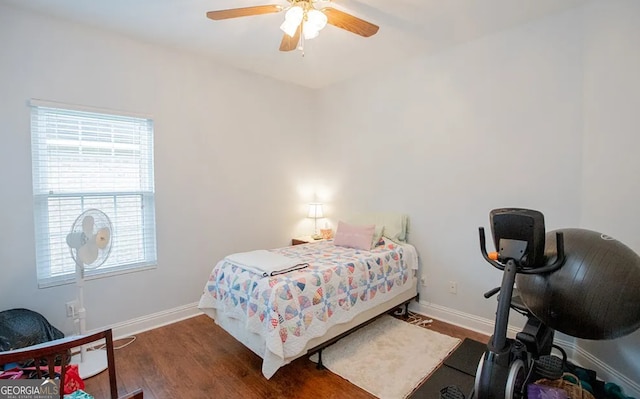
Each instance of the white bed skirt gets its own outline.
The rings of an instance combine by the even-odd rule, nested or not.
[[[316,347],[359,325],[376,316],[394,308],[408,301],[417,295],[417,280],[415,269],[408,283],[404,285],[405,289],[386,301],[364,311],[355,316],[350,322],[334,325],[322,336],[311,339],[307,344],[304,350],[295,356],[284,359],[267,350],[265,339],[258,334],[247,331],[244,320],[227,317],[212,307],[200,307],[202,311],[210,317],[227,332],[263,359],[262,372],[267,379],[271,378],[279,368],[308,353],[308,350]]]

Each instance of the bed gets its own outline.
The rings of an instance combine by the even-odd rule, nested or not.
[[[269,250],[272,255],[295,260],[298,268],[285,273],[266,273],[247,267],[229,256],[218,262],[208,278],[198,307],[221,327],[263,359],[262,372],[267,379],[272,377],[278,369],[295,359],[317,350],[358,326],[417,297],[417,278],[418,258],[415,248],[406,242],[406,220],[403,235],[386,233],[394,238],[374,234],[370,249],[358,248],[342,245],[340,223],[335,239]]]

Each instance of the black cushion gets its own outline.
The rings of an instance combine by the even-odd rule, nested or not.
[[[45,317],[38,313],[27,309],[13,309],[0,312],[0,351],[6,351],[30,346],[41,343],[63,338],[64,334],[59,330],[50,324]]]

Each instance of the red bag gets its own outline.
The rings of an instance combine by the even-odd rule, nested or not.
[[[85,386],[84,382],[80,376],[79,373],[77,364],[68,364],[65,369],[65,379],[64,383],[63,392],[65,395],[81,389],[84,390]]]

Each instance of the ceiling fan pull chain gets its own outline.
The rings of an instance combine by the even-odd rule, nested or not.
[[[305,38],[303,34],[301,34],[300,37],[299,46],[298,48],[301,52],[303,58],[305,55],[304,48],[304,44]],[[303,29],[303,27],[304,21],[302,21],[300,27],[300,31],[304,30]]]

